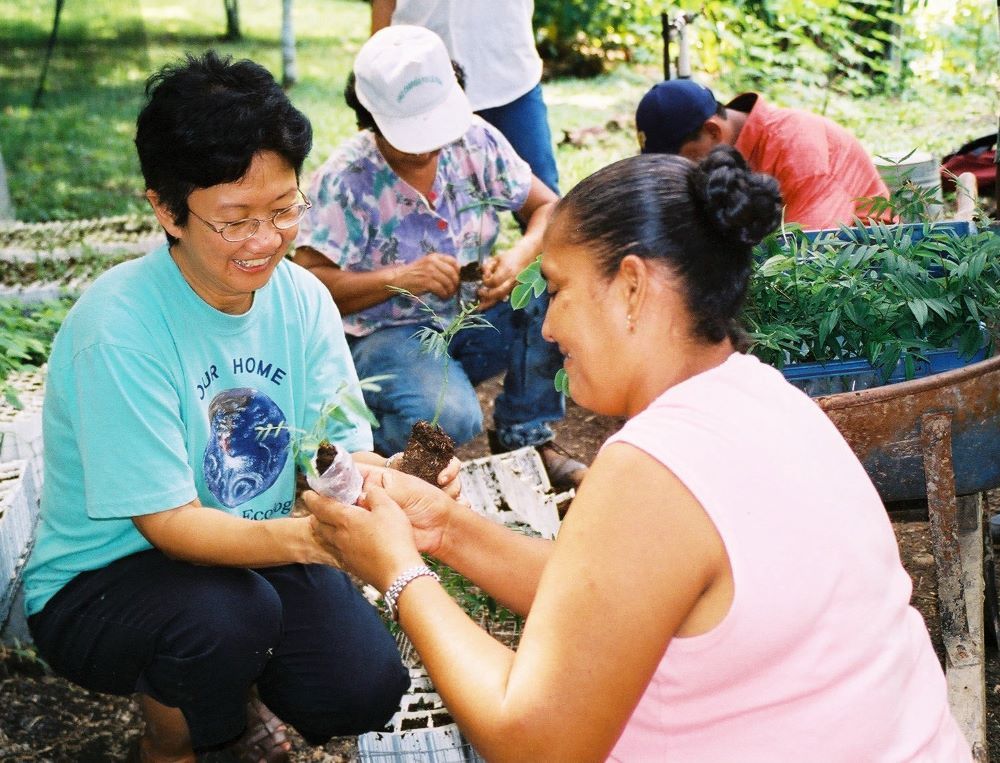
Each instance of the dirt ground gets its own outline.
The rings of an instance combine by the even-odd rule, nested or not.
[[[59,763],[83,763],[122,760],[131,741],[141,733],[141,720],[131,699],[89,693],[57,677],[45,675],[38,663],[26,659],[15,650],[0,650],[0,761],[33,761]],[[902,559],[914,582],[912,603],[923,615],[939,654],[943,658],[937,614],[936,579],[927,523],[913,509],[893,519]],[[582,459],[590,461],[606,437],[618,427],[621,422],[592,414],[570,403],[566,419],[556,426],[558,443]],[[986,687],[987,693],[990,759],[1000,762],[1000,658],[995,645],[989,645]],[[354,739],[338,739],[321,748],[310,747],[294,734],[293,762],[338,763],[357,759]],[[488,454],[485,435],[460,448],[459,455],[465,459]],[[499,385],[489,381],[480,392],[486,410]]]

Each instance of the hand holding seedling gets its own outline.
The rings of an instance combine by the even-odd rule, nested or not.
[[[453,457],[446,467],[442,470],[438,476],[438,485],[442,491],[446,493],[449,497],[455,500],[462,500],[462,485],[459,477],[462,463],[457,457]]]
[[[369,503],[364,507],[347,505],[310,491],[304,494],[304,500],[312,516],[310,520],[314,541],[337,560],[337,566],[353,574],[382,591],[386,590],[402,570],[424,563],[414,541],[412,529],[406,515],[400,507],[387,498],[385,492],[376,487],[371,494],[366,493],[364,499]]]
[[[482,287],[478,292],[480,311],[485,311],[502,300],[508,297],[517,283],[516,278],[521,269],[520,259],[514,250],[508,250],[485,260],[482,265]]]
[[[455,257],[437,252],[431,252],[413,262],[397,266],[392,285],[416,295],[430,293],[441,299],[447,299],[455,295],[459,287],[459,265]]]

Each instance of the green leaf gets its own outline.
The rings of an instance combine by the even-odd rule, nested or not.
[[[840,313],[840,309],[835,309],[824,315],[820,322],[818,336],[818,340],[820,344],[825,344],[827,339],[831,333],[836,327],[839,321]]]
[[[928,308],[925,299],[915,299],[913,300],[907,300],[907,304],[917,321],[918,325],[922,327],[926,323],[928,315]]]
[[[510,296],[510,302],[511,306],[514,310],[523,309],[529,303],[532,298],[532,285],[529,283],[520,283],[512,289]]]
[[[564,368],[560,368],[556,373],[553,381],[556,391],[560,392],[566,396],[570,395],[568,374]]]
[[[343,405],[357,416],[367,421],[374,429],[380,426],[377,419],[363,400],[353,396],[348,395],[343,397]],[[350,422],[345,415],[342,419],[338,419],[349,426]]]
[[[541,255],[539,255],[527,266],[516,275],[517,284],[512,291],[510,297],[510,303],[513,309],[523,309],[530,301],[532,297],[538,298],[547,288],[547,284],[541,271]]]
[[[11,386],[5,383],[4,383],[2,388],[4,399],[8,405],[18,411],[23,410],[23,405],[15,389]]]

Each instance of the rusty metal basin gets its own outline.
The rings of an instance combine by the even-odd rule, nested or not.
[[[928,413],[950,416],[955,495],[967,495],[1000,487],[1000,354],[991,358],[956,369],[909,381],[864,390],[817,397],[816,401],[839,429],[862,463],[885,502],[927,498],[927,493],[922,444],[922,421]]]

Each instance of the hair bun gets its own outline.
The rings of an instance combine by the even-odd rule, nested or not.
[[[753,247],[780,224],[783,202],[777,181],[769,175],[750,171],[743,157],[731,146],[722,145],[715,147],[700,164],[698,172],[692,173],[692,191],[702,204],[705,216],[713,225],[720,238]]]

